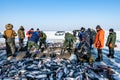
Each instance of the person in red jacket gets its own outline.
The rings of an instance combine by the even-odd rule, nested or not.
[[[32,35],[32,32],[35,30],[32,28],[26,32],[26,36],[28,37],[28,41]]]
[[[28,41],[27,39],[26,50],[28,47],[28,42],[32,35],[32,32],[34,32],[34,29],[32,28],[26,32],[26,37],[27,35]]]
[[[98,56],[95,61],[102,61],[103,60],[102,53],[102,49],[104,46],[104,35],[105,37],[104,33],[105,34],[104,30],[99,26],[101,25],[97,25],[96,28],[97,33],[95,37],[94,46],[96,49],[97,47],[98,55]]]

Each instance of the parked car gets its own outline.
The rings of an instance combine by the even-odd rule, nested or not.
[[[54,34],[57,36],[61,36],[65,34],[65,31],[58,31]]]
[[[0,38],[3,38],[3,35],[0,31]]]

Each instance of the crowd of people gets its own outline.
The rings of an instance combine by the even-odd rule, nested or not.
[[[3,36],[5,39],[6,47],[6,51],[8,60],[12,58],[12,57],[16,57],[16,51],[18,51],[23,50],[23,49],[27,51],[27,58],[29,54],[30,56],[30,51],[33,46],[35,47],[35,54],[39,53],[40,52],[42,47],[45,47],[46,49],[46,40],[47,36],[42,30],[41,32],[39,28],[38,27],[36,31],[34,31],[34,28],[32,28],[25,33],[25,30],[23,26],[20,26],[20,27],[17,32],[17,33],[13,30],[13,26],[12,24],[8,24],[6,25],[5,26],[6,30],[4,32]],[[19,46],[16,50],[15,43],[15,38],[18,34],[19,44]],[[27,39],[27,43],[25,46],[24,43],[25,35],[27,36],[28,40]],[[45,46],[42,46],[43,45]]]
[[[92,56],[91,50],[94,48],[95,48],[97,49],[98,55],[96,59],[94,60],[99,62],[102,61],[103,61],[103,55],[102,50],[105,44],[109,49],[109,54],[107,56],[110,58],[114,58],[114,48],[117,46],[115,45],[116,39],[116,32],[114,32],[114,29],[110,28],[109,31],[109,35],[108,35],[106,43],[105,42],[105,31],[100,27],[102,26],[98,25],[96,27],[96,31],[92,29],[88,28],[87,30],[83,27],[81,27],[81,29],[78,34],[79,42],[79,44],[75,50],[75,53],[77,53],[77,56],[78,58],[81,57],[87,60],[88,62],[89,60],[92,61],[89,59],[93,59],[91,58]],[[75,31],[73,33],[75,36]],[[85,47],[86,45],[86,49]]]
[[[76,39],[77,36],[79,39],[79,44],[75,48],[74,53],[77,55],[78,59],[82,59],[82,58],[87,60],[88,62],[90,58],[91,60],[91,50],[94,48],[96,48],[98,53],[98,57],[94,60],[97,61],[101,61],[103,60],[102,51],[102,50],[104,46],[104,43],[109,49],[109,54],[107,56],[110,58],[114,58],[114,48],[116,45],[115,46],[116,38],[116,32],[115,34],[114,29],[110,28],[109,31],[109,36],[108,34],[106,45],[105,42],[105,31],[100,27],[102,26],[98,25],[96,26],[96,30],[90,28],[86,29],[83,27],[81,27],[81,29],[77,31],[73,31],[73,34],[69,33],[65,33],[64,49],[65,48],[71,50],[73,47],[74,42]],[[41,50],[42,52],[43,47],[47,49],[46,44],[47,35],[42,31],[38,28],[37,28],[35,32],[34,28],[32,28],[25,33],[25,30],[23,26],[20,26],[20,27],[17,32],[17,33],[13,30],[13,26],[12,24],[9,24],[5,25],[6,30],[5,30],[3,35],[5,39],[6,47],[6,51],[8,59],[10,56],[15,57],[16,55],[15,38],[17,36],[18,36],[19,42],[19,48],[16,50],[18,51],[22,50],[24,47],[27,53],[28,54],[29,54],[32,47],[34,46],[35,48],[35,54],[38,54]],[[24,46],[24,42],[25,36],[26,36],[28,40],[27,39],[27,44]],[[78,36],[76,35],[77,33],[78,31]]]

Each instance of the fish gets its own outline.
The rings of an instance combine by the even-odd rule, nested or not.
[[[39,75],[35,76],[35,79],[38,79],[47,78],[47,75],[45,74],[37,74]]]
[[[57,72],[56,76],[56,80],[62,80],[64,73],[62,69],[61,69]]]
[[[93,64],[95,65],[92,67],[87,63],[78,62],[77,63],[75,59],[71,59],[71,60],[63,58],[64,59],[57,58],[56,56],[58,51],[50,51],[51,55],[48,58],[44,57],[38,58],[40,59],[24,58],[23,59],[16,61],[18,60],[14,60],[14,59],[9,61],[5,59],[0,59],[0,78],[6,79],[7,80],[7,79],[11,80],[9,79],[16,80],[14,79],[21,80],[79,80],[84,79],[88,80],[89,78],[90,80],[101,79],[99,78],[103,79],[103,77],[97,74],[94,69],[96,69],[97,71],[98,67],[97,64]],[[55,46],[60,47],[60,45],[56,43],[56,44],[52,45]],[[111,76],[115,78],[115,75]]]

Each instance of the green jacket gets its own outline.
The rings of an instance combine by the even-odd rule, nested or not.
[[[23,26],[20,26],[19,30],[18,31],[18,38],[23,39],[25,38],[25,34]]]
[[[71,33],[65,33],[65,36],[64,47],[68,47],[72,48],[73,47],[74,37]]]
[[[74,40],[74,36],[70,33],[65,33],[65,41],[68,41],[73,42]]]
[[[108,46],[111,44],[112,44],[112,48],[114,48],[116,40],[116,33],[114,32],[110,34],[109,34],[107,39],[106,46],[110,47]]]
[[[47,36],[44,32],[40,33],[43,35],[39,38],[42,40],[46,40]]]

